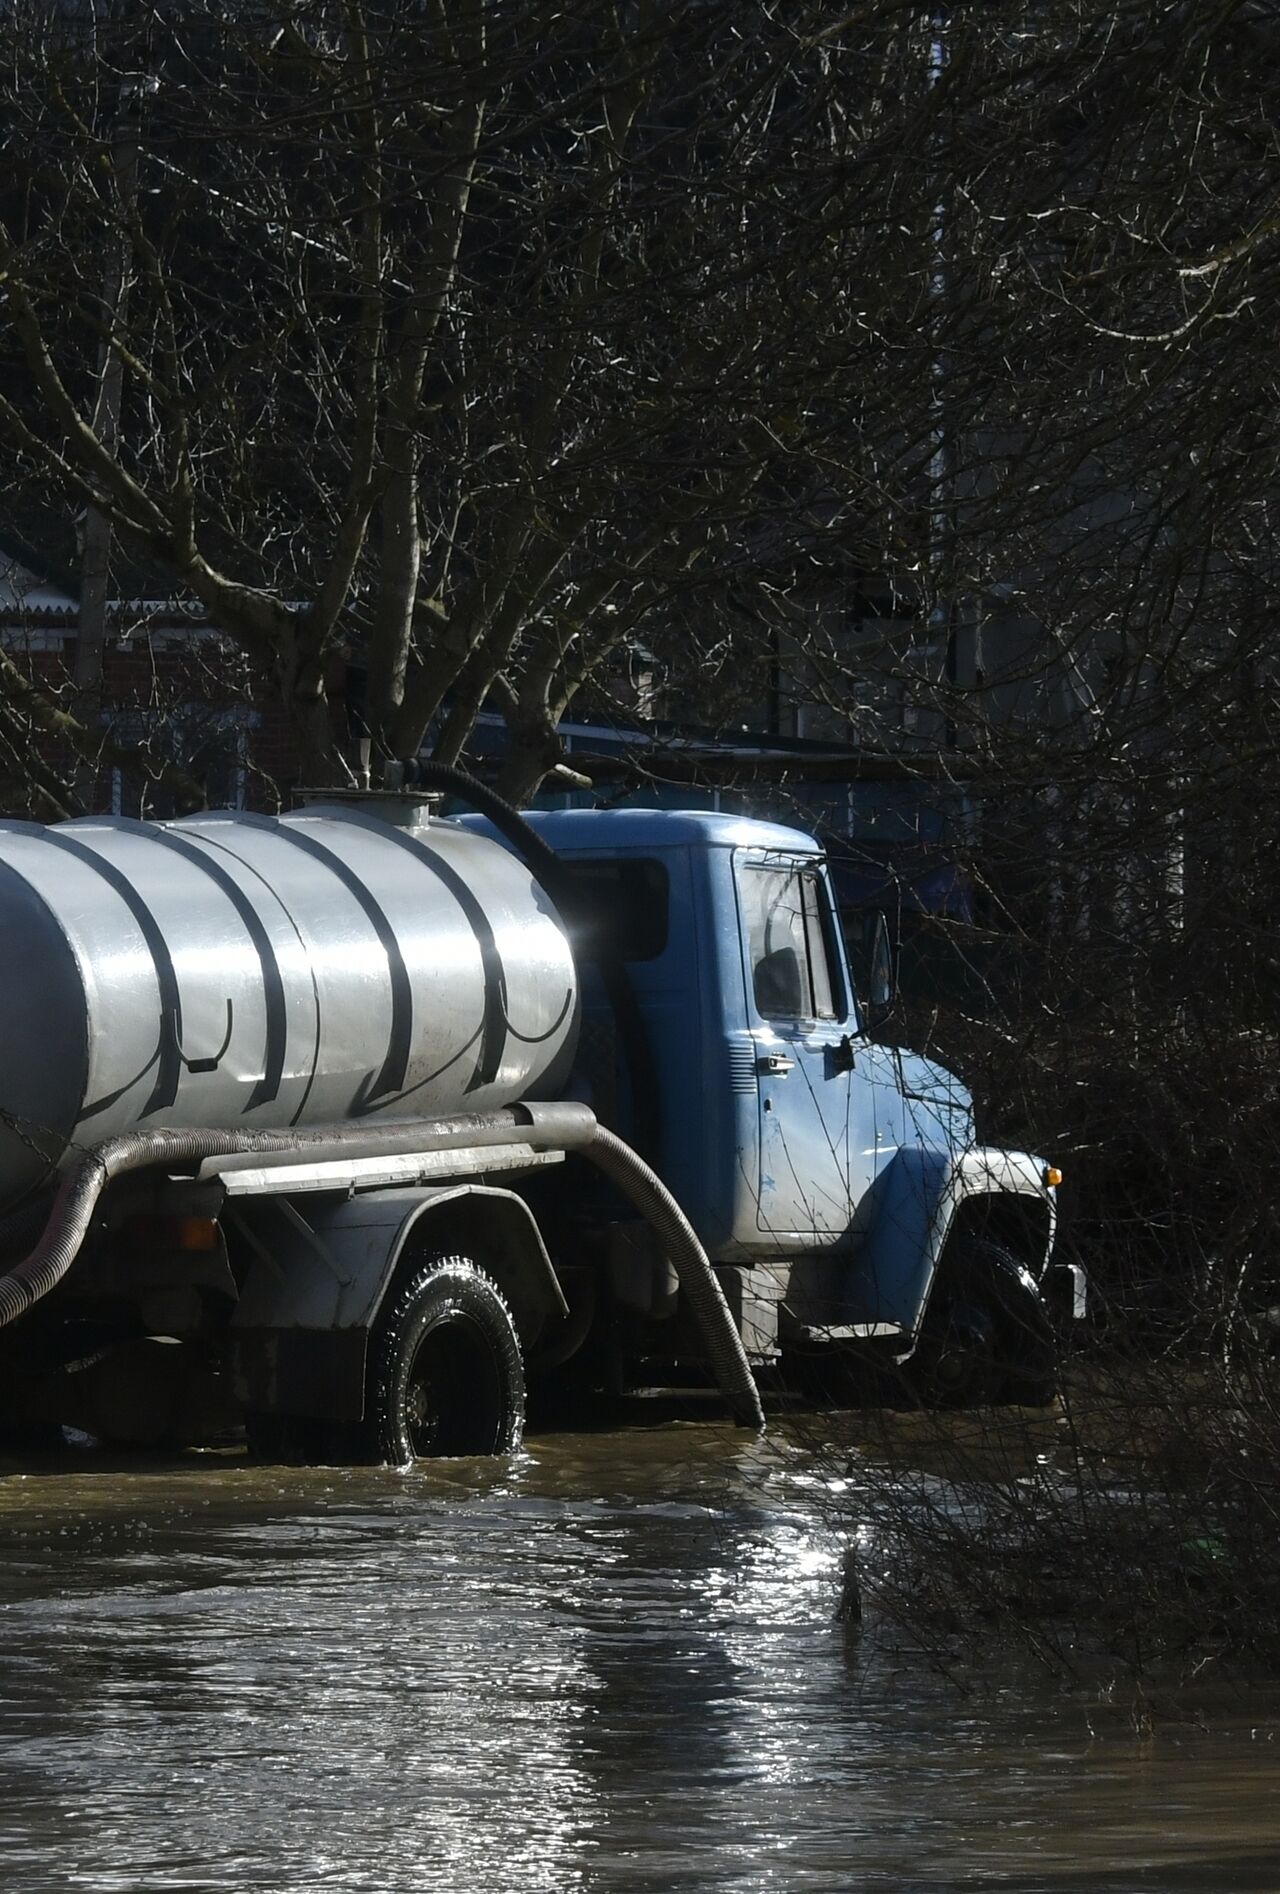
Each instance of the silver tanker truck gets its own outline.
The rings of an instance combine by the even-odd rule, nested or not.
[[[0,1431],[18,1439],[70,1424],[108,1440],[180,1443],[243,1424],[252,1450],[292,1458],[389,1460],[509,1451],[522,1436],[527,1378],[579,1391],[714,1377],[739,1420],[760,1425],[760,1379],[803,1381],[855,1354],[922,1400],[1052,1399],[1052,1289],[1081,1310],[1079,1277],[1050,1268],[1056,1175],[1035,1157],[976,1145],[969,1095],[942,1069],[872,1041],[852,989],[819,847],[796,830],[726,817],[649,811],[569,812],[523,821],[459,777],[490,818],[447,819],[413,789],[327,797],[279,819],[225,811],[162,824],[110,818],[0,828]]]

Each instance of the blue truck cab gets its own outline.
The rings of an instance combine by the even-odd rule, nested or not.
[[[1049,1299],[1057,1176],[1037,1157],[977,1144],[970,1093],[941,1066],[872,1039],[854,990],[822,849],[812,837],[791,827],[711,813],[627,809],[545,812],[530,819],[583,890],[625,978],[646,1057],[629,1054],[615,999],[588,967],[575,1088],[603,1122],[645,1149],[711,1256],[756,1364],[867,1348],[905,1368],[940,1396],[1047,1399],[1052,1387]],[[653,1326],[678,1314],[672,1281],[625,1221],[614,1230],[608,1264],[616,1304],[633,1319],[638,1353],[663,1352]],[[1083,1281],[1071,1274],[1064,1287],[1079,1314]]]

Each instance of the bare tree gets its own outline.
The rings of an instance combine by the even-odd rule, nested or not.
[[[324,778],[342,767],[325,684],[328,653],[352,647],[367,667],[367,724],[381,752],[459,755],[486,698],[503,708],[512,738],[506,786],[525,795],[559,756],[558,720],[632,638],[696,614],[726,635],[728,604],[767,607],[787,562],[858,526],[884,554],[859,388],[883,351],[877,308],[901,340],[915,299],[910,254],[929,233],[908,203],[913,114],[925,96],[922,39],[909,12],[886,5],[861,28],[822,9],[708,4],[559,7],[352,0],[348,4],[189,9],[174,23],[135,3],[94,12],[11,7],[0,24],[6,56],[3,429],[24,499],[90,512],[270,670],[291,713],[305,773]],[[118,439],[97,396],[102,359],[124,374]],[[127,167],[119,162],[119,99],[134,100]],[[104,294],[104,259],[124,253],[123,281]]]

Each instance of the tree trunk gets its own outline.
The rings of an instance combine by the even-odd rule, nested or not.
[[[546,777],[563,759],[563,743],[553,728],[542,727],[526,731],[516,727],[510,729],[507,757],[498,779],[498,791],[513,805],[522,806],[530,802]]]
[[[350,783],[354,778],[335,741],[329,701],[321,659],[297,640],[290,641],[280,653],[276,669],[288,720],[290,742],[298,770],[294,780],[298,785],[319,787]]]

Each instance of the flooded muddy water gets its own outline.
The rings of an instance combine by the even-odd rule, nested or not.
[[[86,1450],[0,1472],[0,1885],[5,1891],[216,1890],[221,1894],[426,1890],[725,1890],[1227,1890],[1280,1888],[1280,1702],[1227,1701],[1212,1718],[1136,1725],[1124,1702],[1052,1689],[1037,1672],[945,1681],[869,1623],[858,1633],[835,1621],[841,1548],[822,1483],[799,1444],[687,1421],[625,1431],[540,1437],[512,1464],[450,1463],[409,1472],[260,1469],[231,1452],[125,1464]],[[839,1500],[856,1515],[856,1485]]]

